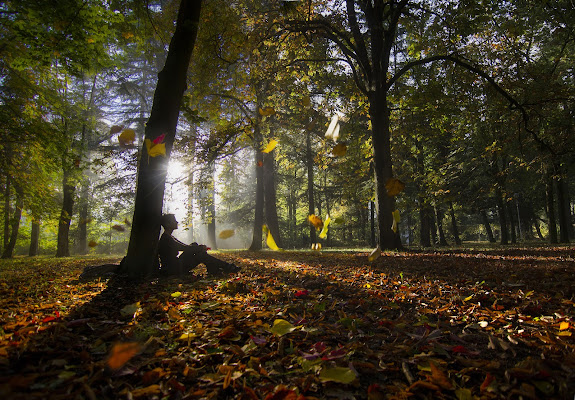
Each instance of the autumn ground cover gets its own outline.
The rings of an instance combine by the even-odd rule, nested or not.
[[[423,398],[472,399],[477,398],[572,399],[575,392],[575,302],[575,250],[571,247],[475,251],[413,252],[388,253],[369,265],[366,252],[227,252],[219,255],[244,267],[238,276],[213,278],[201,275],[200,279],[170,278],[135,283],[118,277],[81,282],[77,278],[84,267],[119,259],[71,258],[21,258],[0,263],[0,398],[9,399],[224,398],[267,399],[324,398],[350,399]]]

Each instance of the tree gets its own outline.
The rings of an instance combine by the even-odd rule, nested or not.
[[[157,245],[159,238],[161,217],[166,175],[166,167],[173,146],[180,107],[185,90],[187,73],[198,30],[202,0],[181,0],[177,18],[175,31],[171,40],[165,64],[159,75],[151,112],[145,131],[145,138],[152,142],[164,135],[166,157],[151,157],[145,144],[141,147],[141,153],[137,183],[134,213],[129,245],[125,261],[125,267],[131,277],[140,277],[150,275],[157,263]]]

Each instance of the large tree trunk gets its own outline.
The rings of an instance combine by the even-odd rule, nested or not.
[[[166,175],[166,168],[174,141],[179,113],[182,98],[187,86],[187,73],[197,33],[202,0],[181,0],[174,34],[171,40],[164,68],[159,74],[151,113],[146,125],[145,138],[151,141],[165,133],[166,157],[149,157],[145,144],[141,148],[134,213],[129,245],[124,265],[130,277],[136,278],[152,274],[157,265],[157,251]]]
[[[314,158],[312,153],[311,142],[311,133],[308,129],[306,136],[306,155],[307,177],[307,186],[308,208],[308,215],[315,214],[315,205],[314,198],[315,200],[314,187],[314,173],[313,168],[314,164],[313,160]],[[316,228],[310,224],[309,232],[310,234],[310,244],[313,244],[317,242],[316,232]]]
[[[76,187],[71,176],[71,169],[65,166],[64,165],[63,178],[63,199],[58,227],[56,257],[66,257],[70,256],[69,245],[69,236],[70,224],[73,213],[74,199]]]
[[[392,230],[393,222],[393,213],[395,209],[395,198],[387,194],[386,183],[393,177],[391,151],[389,110],[385,91],[382,89],[371,92],[369,112],[372,125],[372,138],[375,173],[375,181],[379,236],[379,244],[382,249],[397,249],[402,248],[398,228],[396,233]]]
[[[37,219],[33,219],[35,220],[32,220],[31,229],[31,237],[29,251],[29,256],[37,256],[39,253],[39,247],[40,227],[40,223]]]
[[[18,235],[19,227],[22,213],[23,203],[23,193],[21,187],[15,184],[14,186],[16,193],[16,204],[14,209],[14,213],[11,219],[10,224],[10,230],[9,239],[5,248],[2,254],[1,258],[12,258]]]
[[[280,231],[277,210],[276,185],[275,180],[275,164],[274,151],[263,154],[263,168],[264,196],[265,221],[278,247],[282,248],[283,246]]]

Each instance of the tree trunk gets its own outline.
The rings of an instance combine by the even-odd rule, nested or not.
[[[255,199],[254,222],[252,242],[249,248],[250,251],[258,251],[262,249],[262,229],[264,222],[264,203],[265,199],[264,186],[263,153],[261,150],[263,141],[260,129],[259,117],[257,117],[256,123],[254,129],[256,176],[256,186]]]
[[[507,216],[507,212],[505,204],[503,200],[503,195],[500,189],[496,187],[495,193],[498,213],[500,226],[500,244],[505,245],[509,244],[508,231]]]
[[[64,166],[63,177],[63,199],[58,227],[56,257],[66,257],[70,256],[69,245],[69,236],[70,224],[73,213],[74,199],[76,188],[70,175],[72,173],[71,168]]]
[[[31,237],[29,251],[29,256],[37,256],[39,253],[39,245],[40,227],[40,223],[38,220],[34,219],[32,220],[31,229]]]
[[[559,216],[560,236],[560,243],[569,243],[570,241],[571,219],[569,204],[567,200],[568,197],[567,192],[567,186],[564,179],[561,174],[562,171],[557,167],[559,174],[560,178],[556,180],[557,194],[557,200]]]
[[[448,246],[448,243],[445,237],[444,231],[443,228],[443,220],[444,214],[443,212],[437,204],[435,204],[435,215],[439,238],[439,245],[442,246]]]
[[[508,218],[511,236],[511,243],[516,245],[517,241],[516,228],[516,222],[514,217],[513,206],[512,202],[510,201],[505,201],[505,206],[508,214],[509,220]]]
[[[83,181],[80,197],[79,215],[78,234],[78,254],[83,255],[88,254],[87,237],[87,226],[89,217],[88,214],[89,209],[88,205],[89,187],[89,183],[87,178],[84,178],[84,183]]]
[[[552,245],[558,243],[557,231],[556,222],[554,201],[553,182],[552,176],[548,172],[546,179],[546,208],[548,221],[549,241]]]
[[[428,208],[421,196],[420,195],[419,208],[420,230],[420,245],[423,247],[431,247],[431,239],[430,232],[431,234],[430,220],[428,214]]]
[[[391,153],[390,128],[390,111],[387,104],[386,91],[381,88],[370,93],[369,100],[370,100],[369,113],[372,126],[372,139],[374,162],[375,182],[379,237],[379,244],[382,249],[398,249],[402,247],[398,229],[396,233],[392,230],[393,222],[393,213],[395,209],[395,198],[387,194],[386,183],[393,177]]]
[[[275,164],[274,151],[263,154],[263,168],[264,196],[265,221],[278,247],[282,248],[283,244],[281,239],[277,209],[276,187],[275,178]]]
[[[2,248],[4,252],[8,246],[9,239],[10,233],[10,215],[11,211],[10,202],[10,189],[11,183],[10,176],[6,174],[6,181],[4,195],[4,213],[3,236],[3,246]]]
[[[1,258],[5,259],[8,258],[12,258],[18,235],[19,227],[22,213],[23,203],[23,194],[22,190],[19,186],[15,184],[14,186],[16,193],[16,205],[14,209],[14,213],[11,219],[10,224],[10,232],[9,239],[7,245],[4,249]]]
[[[306,139],[306,155],[307,177],[307,184],[308,206],[308,215],[315,214],[314,189],[314,173],[313,168],[314,164],[312,151],[311,144],[311,133],[307,130]],[[310,236],[310,241],[309,245],[313,244],[317,242],[316,232],[316,228],[310,224],[309,232]]]
[[[208,185],[208,194],[209,198],[207,200],[207,222],[206,220],[207,228],[207,237],[208,246],[215,250],[217,249],[216,230],[216,218],[215,195],[215,164],[210,167],[210,181]]]
[[[486,231],[489,243],[494,243],[497,241],[496,240],[493,234],[490,223],[488,218],[487,213],[484,209],[479,210],[481,216],[482,222]]]
[[[460,238],[459,233],[457,222],[455,215],[454,207],[452,202],[449,202],[450,213],[452,229],[452,233],[454,237],[454,240],[457,246],[461,246],[462,243]]]
[[[187,86],[186,80],[188,68],[197,33],[202,0],[181,0],[174,34],[171,40],[164,68],[159,74],[151,113],[146,125],[145,138],[152,141],[165,133],[166,157],[149,157],[145,143],[141,148],[134,213],[129,245],[124,265],[130,277],[135,278],[150,275],[158,265],[157,252],[166,175],[166,168],[173,145],[182,97]]]
[[[370,244],[373,249],[377,246],[376,232],[375,209],[375,203],[371,200],[369,204],[370,208]]]

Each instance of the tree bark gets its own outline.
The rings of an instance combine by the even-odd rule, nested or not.
[[[431,232],[430,221],[428,213],[428,207],[420,195],[419,208],[420,230],[420,245],[423,247],[431,247],[431,238],[430,234]]]
[[[63,177],[63,199],[59,221],[58,228],[56,257],[66,257],[70,256],[69,245],[69,236],[70,224],[73,213],[75,191],[76,189],[71,176],[72,172],[70,167],[64,166]],[[64,161],[65,165],[68,161]]]
[[[150,116],[146,125],[145,138],[152,141],[165,133],[166,157],[149,157],[145,144],[141,148],[134,213],[129,245],[124,265],[130,277],[135,278],[147,276],[153,273],[158,264],[157,254],[166,174],[166,166],[173,146],[182,97],[187,87],[186,77],[197,34],[202,0],[181,0],[174,34],[171,40],[165,64],[159,75]]]
[[[453,204],[452,202],[449,202],[450,213],[452,229],[452,233],[454,238],[454,240],[457,246],[460,246],[462,243],[459,235],[459,231],[456,218],[454,209]]]
[[[10,202],[10,191],[11,182],[10,177],[7,173],[6,177],[6,181],[4,195],[4,213],[3,236],[3,246],[2,248],[4,252],[8,245],[10,233],[10,215],[11,211]]]
[[[87,227],[89,216],[88,198],[89,192],[89,185],[88,180],[85,176],[82,186],[80,196],[80,204],[78,214],[79,219],[78,226],[78,254],[83,255],[88,254],[87,237]]]
[[[562,176],[561,166],[557,166],[558,174],[560,177],[556,180],[557,194],[557,200],[559,216],[560,237],[559,238],[560,243],[569,243],[570,241],[571,219],[569,204],[567,200],[568,197],[567,192],[567,186],[564,179]]]
[[[482,222],[485,228],[489,243],[495,243],[496,241],[495,237],[494,237],[488,217],[486,211],[482,208],[479,212],[481,216]]]
[[[514,216],[514,214],[513,205],[511,201],[505,201],[505,206],[507,211],[510,230],[511,236],[511,242],[512,244],[516,244],[517,242],[516,227],[516,222]]]
[[[370,208],[370,244],[373,249],[377,246],[376,233],[375,203],[372,201],[369,202]]]
[[[549,172],[546,177],[546,208],[548,221],[549,241],[552,245],[558,243],[555,211],[554,200],[553,178]]]
[[[208,185],[208,194],[209,198],[207,200],[207,213],[206,217],[208,242],[208,246],[215,250],[217,249],[216,228],[216,218],[215,195],[215,165],[210,165],[210,181]]]
[[[313,165],[314,167],[313,155],[311,145],[311,132],[307,131],[306,136],[306,156],[307,178],[307,186],[308,208],[308,215],[315,214],[315,205],[314,198],[315,200],[314,189],[314,174]],[[313,244],[317,242],[316,232],[316,228],[310,224],[309,233],[310,237],[310,241],[309,245]]]
[[[278,247],[282,248],[283,244],[280,232],[279,221],[277,211],[277,207],[275,169],[275,159],[274,154],[275,150],[263,154],[263,169],[264,197],[265,221]]]
[[[399,233],[399,228],[396,233],[392,230],[393,220],[393,212],[395,209],[395,198],[387,194],[386,183],[393,177],[391,153],[389,110],[387,103],[386,92],[381,89],[371,94],[370,99],[369,113],[372,124],[372,136],[374,163],[376,198],[378,220],[379,244],[382,249],[397,249],[402,248]]]
[[[439,245],[442,246],[448,246],[448,243],[445,236],[443,228],[443,220],[444,214],[440,207],[436,204],[435,205],[435,214],[437,227],[439,238]]]
[[[31,224],[31,237],[29,251],[29,256],[37,256],[39,253],[39,247],[40,227],[40,223],[38,220],[34,219]]]
[[[507,212],[503,199],[503,195],[500,189],[496,187],[495,193],[498,213],[500,226],[500,244],[505,245],[509,243],[508,233]]]
[[[262,249],[262,229],[264,222],[264,204],[265,198],[264,187],[263,152],[261,151],[263,140],[260,128],[260,118],[258,113],[256,116],[256,123],[254,127],[254,142],[255,156],[256,178],[255,204],[254,217],[254,222],[252,242],[249,248],[250,251],[258,251]]]
[[[14,213],[11,219],[10,224],[10,233],[8,242],[2,254],[1,258],[5,259],[8,258],[12,258],[18,235],[19,227],[22,213],[23,205],[23,193],[22,189],[18,185],[14,184],[14,186],[16,193],[16,204],[14,209]]]

